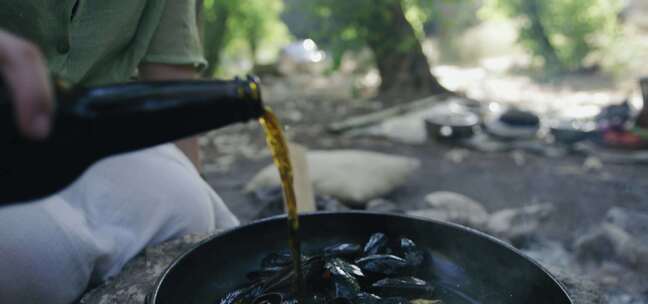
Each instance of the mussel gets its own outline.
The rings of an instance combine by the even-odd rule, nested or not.
[[[226,296],[221,299],[219,303],[222,304],[233,304],[240,300],[242,297],[243,299],[243,293],[244,289],[239,289],[226,294]]]
[[[400,249],[404,258],[405,258],[411,267],[418,267],[423,263],[424,255],[422,250],[420,250],[412,240],[407,238],[400,238]]]
[[[252,302],[252,300],[260,296],[263,292],[261,286],[255,284],[246,288],[239,289],[229,293],[219,301],[220,304],[230,304],[247,303]]]
[[[443,301],[439,300],[423,299],[415,299],[408,302],[411,304],[443,304]]]
[[[331,279],[333,287],[333,298],[343,298],[350,299],[362,291],[359,282],[354,276],[355,275],[362,274],[362,272],[356,272],[356,267],[338,258],[334,258],[326,262],[325,268],[331,275]]]
[[[267,279],[275,275],[284,269],[284,267],[271,267],[267,268],[263,268],[259,270],[250,272],[246,275],[249,281],[254,282],[262,280]]]
[[[383,233],[374,233],[369,239],[365,246],[363,250],[364,255],[372,255],[384,253],[387,253],[388,249],[387,244],[388,244],[388,240],[387,236]]]
[[[402,277],[398,278],[386,278],[378,281],[372,284],[373,290],[379,295],[388,297],[399,296],[405,296],[409,298],[425,298],[431,295],[434,290],[432,286],[425,281],[415,277]]]
[[[335,258],[328,260],[325,264],[325,268],[329,271],[334,275],[344,275],[349,274],[354,275],[360,277],[364,276],[364,274],[361,269],[361,268],[353,264],[347,262],[339,258]]]
[[[408,268],[408,262],[404,259],[394,255],[371,255],[356,260],[355,262],[363,271],[376,274],[391,275],[400,274],[405,272]]]
[[[254,304],[281,304],[284,302],[283,299],[283,295],[282,295],[278,293],[270,293],[259,296],[251,303]]]
[[[286,252],[281,252],[283,253],[272,253],[263,258],[261,262],[261,267],[264,268],[268,268],[286,266],[291,264],[292,262],[292,258],[291,254]]]
[[[380,304],[382,299],[378,296],[377,295],[365,292],[360,292],[362,293],[357,294],[354,299],[353,299],[355,303],[370,304]]]
[[[352,304],[354,303],[350,300],[352,299],[341,297],[337,297],[328,302],[328,304]]]
[[[374,233],[364,246],[353,243],[337,243],[316,251],[311,251],[312,255],[301,256],[303,279],[299,284],[301,290],[299,294],[295,293],[294,286],[296,276],[291,255],[287,252],[273,253],[266,256],[261,260],[261,267],[247,274],[249,281],[247,286],[229,293],[217,303],[222,304],[297,304],[301,303],[316,304],[442,304],[430,298],[435,289],[429,283],[413,276],[424,271],[418,271],[426,263],[435,263],[433,251],[424,251],[408,238],[395,238],[390,242],[385,233]]]
[[[385,298],[382,298],[379,304],[410,304],[409,300],[405,299],[407,298],[399,297],[389,297]]]
[[[324,248],[324,255],[330,257],[354,257],[359,255],[362,249],[360,245],[352,243],[342,243],[336,244]]]

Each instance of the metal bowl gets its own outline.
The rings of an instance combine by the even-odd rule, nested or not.
[[[469,303],[534,304],[568,304],[572,302],[563,288],[547,271],[512,247],[490,236],[468,228],[453,224],[399,215],[361,212],[346,212],[342,213],[315,213],[300,216],[303,250],[308,252],[336,242],[351,242],[364,243],[373,232],[383,232],[392,237],[406,236],[426,250],[426,266],[420,269],[421,277],[435,285],[437,296],[447,304]],[[149,298],[150,303],[158,304],[179,303],[218,303],[218,299],[246,282],[245,274],[258,266],[262,258],[270,253],[285,250],[287,246],[286,217],[281,216],[249,224],[217,235],[203,242],[179,258],[166,270]]]
[[[426,117],[425,122],[426,131],[429,138],[440,141],[449,140],[457,140],[471,138],[475,133],[480,121],[478,116],[471,112],[466,111],[464,112],[456,112],[440,113]]]

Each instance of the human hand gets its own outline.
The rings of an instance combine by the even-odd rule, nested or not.
[[[51,116],[54,106],[52,89],[44,59],[38,47],[27,41],[0,29],[0,75],[4,81],[14,104],[16,121],[18,128],[23,135],[31,139],[44,139],[49,134],[51,126]]]

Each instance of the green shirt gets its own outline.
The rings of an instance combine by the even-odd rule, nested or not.
[[[206,64],[201,51],[201,46],[196,23],[196,9],[195,0],[0,0],[0,28],[32,41],[41,48],[53,73],[73,82],[81,82],[87,84],[99,84],[125,81],[135,74],[138,65],[143,62],[174,64],[189,64],[201,69]]]

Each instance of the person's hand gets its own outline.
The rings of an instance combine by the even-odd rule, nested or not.
[[[16,121],[19,129],[24,136],[33,139],[43,139],[49,134],[51,126],[51,114],[53,110],[53,95],[44,58],[38,48],[33,44],[0,29],[0,75],[4,81],[14,102]]]

